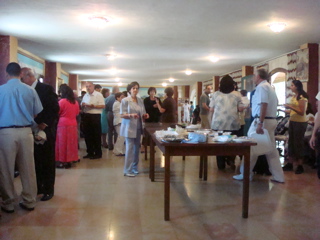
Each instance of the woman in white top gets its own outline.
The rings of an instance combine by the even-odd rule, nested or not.
[[[226,131],[231,132],[232,135],[237,135],[240,128],[240,123],[238,113],[239,111],[243,111],[243,109],[240,105],[241,101],[241,95],[234,93],[234,82],[232,78],[228,74],[221,79],[220,84],[219,91],[215,92],[212,97],[210,105],[210,110],[213,114],[211,125],[211,129],[218,131]],[[234,157],[217,156],[217,165],[219,169],[225,169],[225,162],[226,162],[234,167]]]
[[[118,136],[117,140],[114,146],[114,150],[113,153],[117,156],[125,156],[125,147],[124,143],[125,139],[124,137],[120,135],[120,130],[122,119],[120,113],[120,109],[121,101],[124,97],[124,94],[121,92],[119,92],[115,94],[115,98],[116,100],[113,105],[113,112],[114,118],[113,123]]]
[[[139,173],[138,170],[140,143],[141,136],[143,132],[143,124],[144,120],[149,118],[149,116],[146,112],[144,105],[143,100],[137,96],[139,89],[139,83],[135,82],[131,82],[127,87],[127,89],[131,96],[122,99],[120,108],[120,112],[122,120],[120,131],[120,136],[125,137],[126,141],[125,165],[124,168],[124,176],[135,177]]]

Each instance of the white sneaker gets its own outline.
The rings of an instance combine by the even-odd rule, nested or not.
[[[277,183],[286,183],[284,181],[280,181],[273,178],[275,177],[271,177],[270,180],[271,181]]]
[[[132,170],[132,173],[136,175],[139,174],[138,170]]]
[[[234,174],[233,179],[240,181],[242,181],[244,177],[243,174],[238,174],[240,175],[235,175]],[[253,178],[253,174],[250,174],[249,179],[251,182]]]
[[[131,177],[135,177],[137,175],[130,173],[125,173],[124,176]]]

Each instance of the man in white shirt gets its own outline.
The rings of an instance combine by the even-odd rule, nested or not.
[[[255,119],[252,123],[250,129],[254,128],[257,134],[264,134],[263,128],[267,130],[269,134],[271,142],[271,147],[270,151],[266,155],[267,160],[269,165],[269,169],[272,174],[271,181],[280,183],[284,183],[284,176],[275,142],[274,132],[277,125],[276,117],[277,113],[277,106],[278,102],[276,94],[274,90],[267,80],[268,78],[268,73],[263,69],[258,69],[254,81],[257,87],[252,99],[252,115]],[[250,179],[252,179],[252,170],[256,163],[258,157],[255,153],[253,149],[251,149],[250,166]],[[242,162],[240,169],[241,174],[232,177],[236,180],[243,180],[243,167],[244,163]]]
[[[82,100],[81,105],[83,108],[84,114],[83,125],[86,145],[87,147],[87,154],[82,158],[98,159],[102,157],[101,142],[101,113],[105,106],[104,99],[101,93],[94,90],[94,86],[92,82],[87,82],[86,84],[87,92],[84,96]]]
[[[183,106],[184,113],[183,122],[188,123],[189,119],[190,106],[187,99],[186,101],[185,99],[185,102]]]

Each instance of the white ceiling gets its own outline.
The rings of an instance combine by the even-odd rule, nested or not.
[[[124,84],[134,81],[146,86],[158,86],[172,77],[177,80],[172,85],[185,85],[200,81],[205,81],[217,76],[240,69],[243,65],[251,65],[286,53],[298,49],[303,43],[320,43],[320,0],[270,0],[266,1],[248,0],[63,0],[0,0],[0,34],[18,37],[20,47],[48,61],[61,62],[63,70],[78,75],[80,80],[92,80],[97,83],[102,81],[109,85],[115,84],[114,77],[119,77]],[[92,26],[87,19],[92,15],[107,16],[113,19],[112,23],[101,29]],[[275,21],[286,22],[288,26],[282,33],[274,34],[266,25]],[[108,61],[105,55],[114,51],[118,57],[113,61]],[[219,56],[221,60],[215,64],[209,61],[209,55]],[[117,76],[112,76],[107,70],[115,66],[119,70]],[[184,72],[187,68],[195,72],[188,77]]]

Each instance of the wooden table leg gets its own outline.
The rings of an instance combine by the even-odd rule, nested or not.
[[[164,219],[165,221],[169,221],[170,219],[170,155],[167,150],[165,154],[165,175],[164,192]]]
[[[151,137],[146,131],[145,131],[144,135],[145,133],[144,147],[145,153],[144,151],[145,155],[145,160],[149,159],[147,157],[148,150],[147,152],[148,147],[147,149],[148,144],[147,140],[152,141],[151,138]],[[150,146],[150,143],[149,144]]]
[[[149,178],[150,178],[152,182],[154,182],[155,176],[155,154],[154,143],[151,137],[150,139],[150,155],[149,172]]]
[[[243,158],[244,164],[244,172],[243,187],[243,191],[242,208],[242,217],[244,218],[248,218],[249,199],[249,186],[250,178],[249,180],[250,172],[250,147],[248,147],[249,149],[245,155],[244,153],[244,160]]]
[[[203,158],[204,157],[200,156],[200,160],[199,173],[199,178],[201,178],[202,180],[203,172]]]
[[[203,156],[203,160],[204,164],[202,165],[204,165],[203,170],[204,168],[204,180],[207,181],[208,166],[208,157],[207,156]]]

